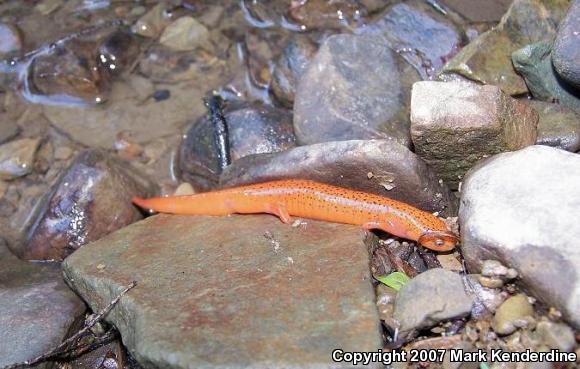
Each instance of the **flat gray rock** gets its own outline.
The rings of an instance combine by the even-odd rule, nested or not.
[[[21,261],[11,254],[4,244],[0,244],[0,367],[31,359],[40,355],[57,346],[64,339],[72,325],[76,320],[81,318],[86,308],[84,304],[65,283],[62,277],[59,263],[44,263],[40,264]]]
[[[438,322],[454,318],[463,317],[470,314],[474,299],[466,294],[461,276],[454,272],[439,268],[435,268],[420,274],[403,286],[397,296],[395,302],[394,317],[399,322],[402,335],[411,334],[413,330],[418,330],[436,325]]]
[[[331,362],[332,349],[372,351],[382,347],[378,315],[369,269],[368,248],[375,238],[357,227],[308,220],[306,225],[295,227],[281,223],[276,217],[265,215],[217,217],[158,215],[134,224],[79,250],[65,260],[64,267],[67,279],[94,310],[98,310],[134,279],[138,285],[124,296],[108,317],[121,333],[124,343],[144,368],[182,369],[187,368],[331,368],[342,367]]]
[[[226,187],[282,179],[308,179],[352,189],[373,193],[402,201],[431,212],[439,212],[443,215],[456,215],[455,198],[449,190],[420,158],[405,147],[391,140],[358,140],[331,142],[302,146],[273,154],[249,156],[237,161],[224,171],[220,179],[221,185]]]
[[[537,145],[516,152],[497,155],[473,169],[468,175],[463,185],[459,218],[461,229],[463,255],[472,268],[480,268],[483,260],[495,259],[517,270],[522,281],[536,297],[562,311],[571,324],[580,327],[580,259],[578,210],[580,206],[580,156],[558,149]]]
[[[394,138],[400,143],[406,146],[410,145],[408,111],[410,88],[413,82],[419,80],[419,76],[413,67],[396,54],[380,36],[360,36],[344,34],[329,36],[321,46],[302,76],[296,90],[294,106],[294,126],[296,135],[300,144],[309,144],[330,141],[361,139]]]

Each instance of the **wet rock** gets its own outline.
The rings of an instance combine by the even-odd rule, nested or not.
[[[517,328],[526,326],[530,318],[533,318],[534,312],[533,306],[529,303],[527,295],[522,294],[518,294],[506,300],[497,310],[492,322],[492,327],[497,334],[506,335],[513,333]]]
[[[548,305],[558,308],[573,325],[580,328],[580,285],[576,270],[580,264],[579,256],[574,247],[580,234],[576,219],[577,208],[580,204],[580,195],[577,184],[580,180],[580,159],[577,155],[558,149],[537,145],[516,152],[500,154],[480,164],[469,173],[463,185],[459,218],[461,227],[463,255],[473,271],[479,269],[483,260],[496,259],[516,270],[527,289]]]
[[[128,70],[134,63],[140,52],[140,46],[136,36],[123,29],[114,32],[105,39],[103,41],[98,50],[98,61],[103,69],[115,76],[119,75]]]
[[[285,107],[292,108],[294,102],[296,87],[306,68],[319,47],[307,37],[296,36],[285,47],[274,68],[270,87],[275,99]]]
[[[137,34],[144,37],[153,38],[159,37],[165,28],[171,23],[174,18],[173,14],[170,9],[170,5],[165,2],[161,2],[153,7],[136,22],[132,27],[132,31]]]
[[[0,23],[0,55],[4,56],[6,54],[14,53],[20,50],[22,47],[21,32],[13,25],[4,23]]]
[[[542,321],[537,324],[535,332],[536,337],[544,344],[551,348],[568,352],[573,350],[576,344],[575,336],[573,330],[568,326],[562,323],[556,323],[548,321]]]
[[[465,173],[479,160],[500,152],[520,149],[536,142],[538,114],[523,103],[505,95],[497,86],[481,86],[467,83],[423,81],[413,84],[411,107],[411,134],[416,153],[422,158],[453,188],[457,188]]]
[[[423,2],[416,1],[397,4],[393,6],[377,21],[359,29],[361,34],[376,35],[382,37],[393,50],[395,50],[417,70],[423,79],[433,78],[441,67],[459,51],[461,44],[461,33],[450,20],[433,9],[430,5]]]
[[[19,133],[20,129],[16,121],[12,119],[8,116],[0,113],[0,145],[8,141],[13,138]]]
[[[27,88],[25,95],[30,100],[40,103],[84,105],[95,105],[107,100],[110,86],[110,82],[104,74],[98,64],[97,47],[93,42],[87,41],[74,40],[69,42],[57,44],[43,53],[35,57],[30,65],[29,76],[26,84]]]
[[[405,146],[410,144],[408,114],[409,93],[412,83],[419,79],[417,72],[399,56],[392,51],[381,37],[373,36],[359,36],[342,34],[328,37],[318,51],[300,80],[296,93],[294,108],[294,126],[299,142],[309,144],[330,141],[383,138],[392,137]]]
[[[449,191],[426,165],[423,161],[406,148],[391,140],[353,140],[347,141],[329,142],[293,148],[276,154],[250,156],[238,161],[227,168],[220,178],[220,185],[227,187],[281,179],[302,178],[381,195],[405,202],[425,210],[450,215],[455,212],[455,205]]]
[[[397,296],[395,307],[394,316],[400,323],[401,334],[405,335],[409,334],[414,330],[430,327],[444,320],[463,317],[469,315],[473,304],[473,299],[465,293],[461,276],[453,272],[438,268],[434,268],[420,274],[402,287]]]
[[[514,67],[524,78],[531,94],[537,99],[554,103],[558,103],[573,110],[580,115],[580,91],[575,91],[563,82],[557,75],[552,64],[551,57],[551,44],[542,42],[528,45],[514,52],[512,58]]]
[[[513,0],[491,0],[483,3],[479,0],[441,0],[441,3],[446,5],[472,22],[499,22],[502,17],[507,11]]]
[[[194,50],[199,47],[205,48],[207,50],[212,50],[213,48],[210,41],[210,35],[208,29],[194,18],[188,16],[184,16],[176,20],[164,29],[159,42],[164,45],[174,50],[181,51],[189,51]]]
[[[63,279],[59,265],[52,263],[33,264],[21,261],[11,254],[4,244],[0,244],[0,367],[31,359],[44,353],[57,346],[64,338],[75,321],[80,318],[85,310],[85,305],[66,285]]]
[[[580,38],[580,2],[576,1],[572,1],[569,9],[565,17],[560,24],[553,48],[552,57],[553,64],[560,77],[577,89],[580,89],[580,50],[579,46]]]
[[[138,284],[124,297],[107,317],[119,330],[128,349],[139,362],[148,368],[207,368],[220,367],[241,368],[276,367],[299,366],[303,368],[332,367],[330,351],[337,347],[369,351],[382,347],[378,317],[368,267],[369,259],[367,248],[373,240],[357,227],[312,221],[305,227],[291,227],[268,215],[249,215],[225,217],[178,216],[158,215],[134,224],[80,250],[64,261],[65,277],[94,310],[98,310],[133,279]],[[341,270],[338,284],[336,270]]]
[[[465,78],[481,83],[499,86],[503,92],[509,95],[514,95],[527,93],[527,88],[522,78],[513,70],[511,62],[511,53],[531,42],[547,40],[554,36],[558,19],[559,9],[567,6],[562,2],[546,3],[540,0],[515,0],[498,25],[480,36],[461,50],[458,54],[445,65],[442,71],[443,75],[457,74]]]
[[[40,143],[40,139],[26,138],[9,142],[0,146],[0,179],[9,180],[24,176],[28,174],[32,171],[36,152]]]
[[[557,104],[534,100],[523,100],[537,111],[539,115],[537,144],[555,147],[565,150],[573,152],[580,150],[580,116],[573,111],[561,105]]]
[[[55,149],[54,156],[55,160],[66,160],[72,157],[73,153],[73,151],[70,147],[66,146],[60,146]]]
[[[259,104],[237,104],[231,106],[224,112],[229,132],[230,151],[232,162],[249,155],[276,152],[285,150],[295,146],[295,138],[291,115],[288,111]],[[214,135],[214,125],[205,115],[189,129],[179,149],[179,167],[182,173],[182,177],[193,184],[196,189],[209,189],[218,183],[220,171]]]
[[[312,0],[304,2],[297,2],[296,5],[290,7],[288,14],[290,19],[299,25],[300,30],[319,29],[328,29],[347,28],[361,23],[363,16],[366,15],[366,9],[361,2],[350,0],[338,0],[329,2],[324,0]]]
[[[130,132],[136,143],[142,144],[161,137],[177,134],[189,120],[202,116],[206,112],[202,102],[206,89],[211,89],[216,83],[214,74],[196,81],[195,87],[188,83],[180,83],[164,86],[171,91],[171,98],[158,102],[152,99],[144,101],[140,98],[143,92],[140,86],[126,83],[115,83],[106,107],[73,108],[60,106],[43,106],[43,112],[50,123],[78,142],[89,147],[111,149],[117,137],[120,132]]]
[[[152,196],[155,192],[156,187],[130,167],[99,150],[90,150],[79,155],[43,200],[41,206],[37,207],[35,214],[30,216],[23,248],[18,251],[22,258],[31,260],[63,259],[82,246],[142,218],[138,209],[130,203],[133,196]]]

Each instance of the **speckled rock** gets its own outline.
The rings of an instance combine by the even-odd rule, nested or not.
[[[230,150],[231,159],[233,163],[247,155],[277,152],[295,147],[295,138],[291,112],[285,110],[258,104],[237,104],[227,108],[224,114],[228,125]],[[212,188],[217,184],[221,171],[216,150],[213,125],[205,115],[198,121],[192,124],[179,148],[179,158],[178,165],[181,172],[181,176],[199,190],[204,190]]]
[[[560,9],[566,7],[565,1],[557,1],[547,2],[540,0],[515,0],[501,21],[499,25],[484,33],[465,47],[452,59],[445,66],[442,71],[443,76],[457,74],[465,78],[481,83],[499,86],[503,92],[509,95],[515,95],[527,93],[527,89],[523,79],[513,70],[511,62],[511,53],[531,42],[536,42],[550,39],[555,35],[557,23],[562,13]]]
[[[82,318],[85,308],[84,303],[66,285],[62,277],[60,265],[53,263],[34,264],[18,260],[2,243],[0,247],[0,367],[34,358],[57,346],[66,336],[69,330],[75,321]]]
[[[531,94],[537,99],[560,104],[571,109],[580,115],[580,91],[574,90],[562,81],[555,71],[552,63],[550,43],[542,42],[528,45],[514,52],[512,56],[513,66],[524,78]]]
[[[556,70],[561,77],[576,88],[580,90],[580,1],[572,0],[570,7],[565,17],[560,24],[553,48],[552,57],[553,64]]]
[[[79,155],[37,207],[30,216],[22,245],[14,246],[15,250],[22,258],[34,260],[56,259],[61,260],[82,246],[142,218],[140,211],[131,204],[132,197],[153,195],[156,191],[156,187],[140,174],[122,162],[99,150],[89,150]]]
[[[444,181],[453,188],[457,188],[465,173],[479,160],[500,152],[519,149],[536,143],[538,114],[523,103],[504,94],[497,86],[483,86],[459,82],[445,82],[423,81],[414,84],[412,93],[411,110],[411,134],[416,153],[428,163]]]
[[[365,35],[376,35],[382,37],[393,50],[395,50],[417,70],[423,79],[433,78],[443,65],[459,51],[462,45],[461,34],[455,25],[446,17],[435,10],[430,5],[423,1],[409,1],[402,3],[398,3],[389,8],[379,20],[369,24],[365,27],[358,28],[354,31]]]
[[[400,322],[400,331],[402,335],[411,335],[414,330],[431,327],[441,321],[449,319],[463,317],[470,314],[474,298],[466,294],[461,276],[456,273],[436,267],[420,274],[402,287],[397,296],[395,303],[394,317]]]
[[[408,203],[428,211],[439,212],[443,215],[454,215],[456,209],[453,197],[447,188],[424,162],[409,150],[393,140],[354,140],[323,143],[298,147],[275,154],[249,156],[234,163],[225,170],[220,179],[221,185],[225,187],[281,179],[301,178],[308,179],[385,196]]]
[[[276,63],[272,76],[270,88],[277,102],[288,108],[292,108],[294,103],[295,93],[298,82],[304,73],[306,68],[319,47],[307,37],[295,36],[286,46]]]
[[[499,154],[475,167],[467,176],[463,185],[459,218],[461,229],[463,255],[473,271],[479,269],[483,260],[496,259],[517,270],[522,281],[530,292],[549,306],[553,306],[561,311],[571,324],[580,328],[580,284],[576,271],[580,266],[580,254],[575,246],[580,233],[577,221],[577,210],[580,205],[580,194],[578,184],[580,180],[580,156],[558,149],[537,145],[516,152]]]
[[[64,261],[65,276],[77,292],[97,311],[123,287],[135,279],[137,286],[124,296],[107,317],[119,330],[128,349],[144,368],[182,369],[292,367],[310,368],[343,367],[332,363],[329,353],[334,349],[373,351],[383,346],[368,264],[369,258],[367,249],[375,239],[357,227],[322,222],[310,221],[305,226],[293,227],[282,223],[275,217],[267,215],[252,215],[216,217],[158,215],[134,224],[80,250]]]
[[[523,100],[537,111],[539,115],[537,144],[555,147],[565,150],[573,152],[580,150],[580,115],[569,109],[561,105],[552,103],[535,100]]]
[[[322,44],[300,80],[296,93],[294,108],[294,125],[297,137],[301,144],[309,144],[322,142],[358,139],[371,139],[392,137],[405,146],[410,145],[408,113],[409,93],[412,83],[419,79],[417,72],[399,56],[393,52],[382,38],[377,36],[360,36],[341,34],[331,36]]]

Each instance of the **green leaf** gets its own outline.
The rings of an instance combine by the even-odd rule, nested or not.
[[[377,276],[376,279],[380,282],[398,291],[411,279],[408,276],[401,272],[394,272],[386,276]]]

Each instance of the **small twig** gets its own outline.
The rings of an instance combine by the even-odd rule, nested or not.
[[[229,135],[227,123],[223,111],[223,99],[218,95],[213,95],[206,100],[205,103],[209,111],[209,117],[214,129],[214,140],[218,155],[219,165],[221,170],[225,169],[231,162],[229,142]]]
[[[126,293],[138,284],[134,281],[123,289],[109,304],[93,317],[86,322],[84,327],[72,336],[64,341],[55,348],[33,359],[25,361],[20,363],[12,364],[3,368],[4,369],[12,369],[32,367],[44,362],[60,357],[64,354],[69,353],[77,348],[70,349],[67,347],[79,339],[97,323],[103,319]]]

